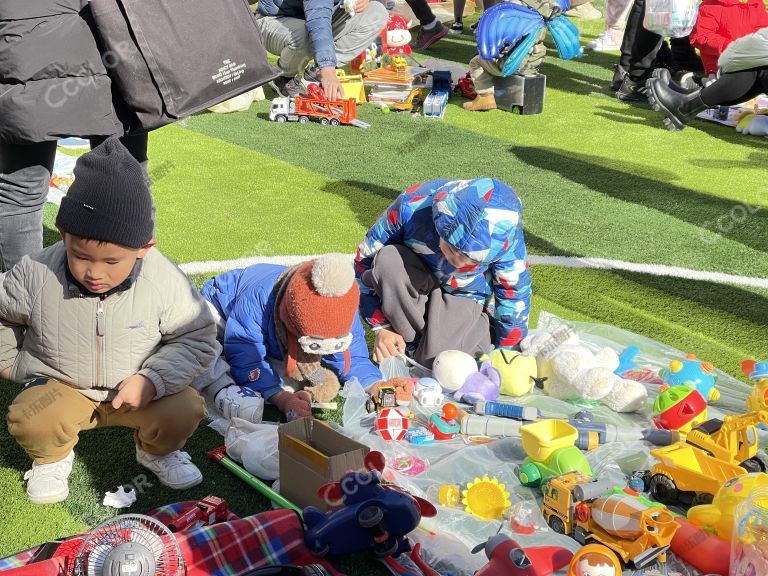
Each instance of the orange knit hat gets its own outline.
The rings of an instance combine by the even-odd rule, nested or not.
[[[288,333],[288,361],[286,372],[290,377],[295,370],[299,344],[298,339],[305,337],[314,337],[326,340],[335,340],[349,337],[354,318],[359,306],[360,292],[355,278],[352,263],[345,256],[338,254],[329,254],[318,259],[300,264],[288,282],[280,304],[279,315]],[[350,360],[347,343],[343,349],[345,353],[345,373],[349,368]],[[323,350],[321,354],[330,353],[330,350]],[[309,350],[304,350],[308,354],[312,354]]]

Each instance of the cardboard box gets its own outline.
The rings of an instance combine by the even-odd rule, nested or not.
[[[278,431],[279,449],[280,494],[300,507],[315,506],[323,510],[328,510],[328,504],[317,496],[318,489],[327,483],[338,481],[347,471],[364,469],[364,459],[369,451],[368,447],[341,434],[322,422],[312,418],[302,418],[280,426]]]

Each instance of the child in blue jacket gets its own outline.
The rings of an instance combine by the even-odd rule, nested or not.
[[[235,416],[258,422],[261,418],[264,399],[273,404],[290,418],[310,416],[313,396],[327,400],[338,391],[339,385],[354,377],[366,388],[382,379],[381,373],[370,360],[362,324],[358,316],[359,294],[351,262],[341,255],[332,254],[288,268],[279,265],[259,264],[225,273],[211,279],[203,287],[202,294],[218,317],[219,337],[226,362],[220,361],[210,374],[194,385],[197,389],[205,388],[206,395],[214,400],[217,410],[226,417]]]
[[[416,361],[429,367],[442,350],[458,349],[475,356],[489,351],[493,346],[505,348],[517,347],[527,332],[531,287],[522,223],[522,206],[518,197],[508,185],[495,179],[480,178],[466,181],[435,180],[411,187],[398,197],[368,232],[356,252],[356,274],[361,291],[361,313],[376,333],[374,359],[378,361],[408,351]]]

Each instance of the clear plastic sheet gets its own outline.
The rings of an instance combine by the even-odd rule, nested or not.
[[[410,492],[432,501],[438,508],[438,517],[424,521],[423,527],[433,532],[417,531],[413,539],[423,542],[425,559],[436,561],[439,570],[456,574],[470,574],[485,562],[484,554],[471,555],[468,551],[501,529],[524,545],[559,545],[576,551],[580,546],[572,539],[549,530],[538,530],[529,535],[512,532],[509,512],[501,521],[484,521],[467,514],[461,506],[449,508],[437,504],[438,488],[444,484],[458,484],[463,488],[477,477],[495,477],[509,492],[512,505],[525,501],[540,503],[541,490],[523,487],[516,478],[515,469],[526,457],[518,438],[504,438],[485,444],[472,444],[460,438],[419,447],[405,442],[387,442],[371,431],[375,417],[364,410],[366,394],[358,382],[348,382],[342,393],[346,398],[343,415],[343,433],[384,453],[388,462],[405,455],[427,460],[430,466],[421,474],[413,476],[387,469],[388,477]],[[544,417],[569,418],[581,410],[590,410],[595,422],[615,424],[619,430],[619,441],[604,445],[586,454],[592,468],[597,477],[610,479],[618,486],[626,486],[627,478],[633,471],[650,469],[654,461],[649,452],[654,447],[642,440],[642,430],[652,427],[651,408],[659,387],[646,383],[649,393],[648,404],[643,412],[619,415],[604,406],[587,402],[571,403],[553,399],[536,390],[531,395],[519,398],[501,398],[518,404],[537,407]],[[685,353],[642,336],[611,326],[566,321],[542,311],[537,329],[551,331],[565,323],[578,333],[582,343],[594,351],[607,346],[620,353],[629,345],[639,346],[640,352],[635,360],[639,367],[657,370],[668,366],[670,360],[683,358]],[[721,398],[709,409],[709,417],[719,417],[728,412],[743,413],[750,386],[717,370]],[[425,425],[431,411],[413,402],[410,407],[416,424]],[[676,572],[688,576],[698,574],[670,556],[670,574]],[[381,366],[385,374],[402,375],[404,363],[399,360]],[[462,554],[456,553],[456,539],[464,545]]]

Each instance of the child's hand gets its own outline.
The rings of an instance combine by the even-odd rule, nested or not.
[[[397,333],[393,331],[385,329],[376,330],[375,336],[374,351],[373,357],[376,362],[380,363],[385,359],[404,353],[406,346],[404,339]]]
[[[286,391],[279,392],[268,399],[274,405],[291,420],[304,417],[311,416],[311,404],[312,398],[309,392],[303,390],[294,393]]]
[[[157,393],[156,389],[151,380],[142,375],[136,374],[125,379],[121,382],[118,393],[112,401],[112,405],[114,409],[118,409],[124,405],[130,410],[137,410],[145,407],[151,402]]]
[[[0,371],[0,378],[10,380],[10,376],[12,368],[12,366]]]

